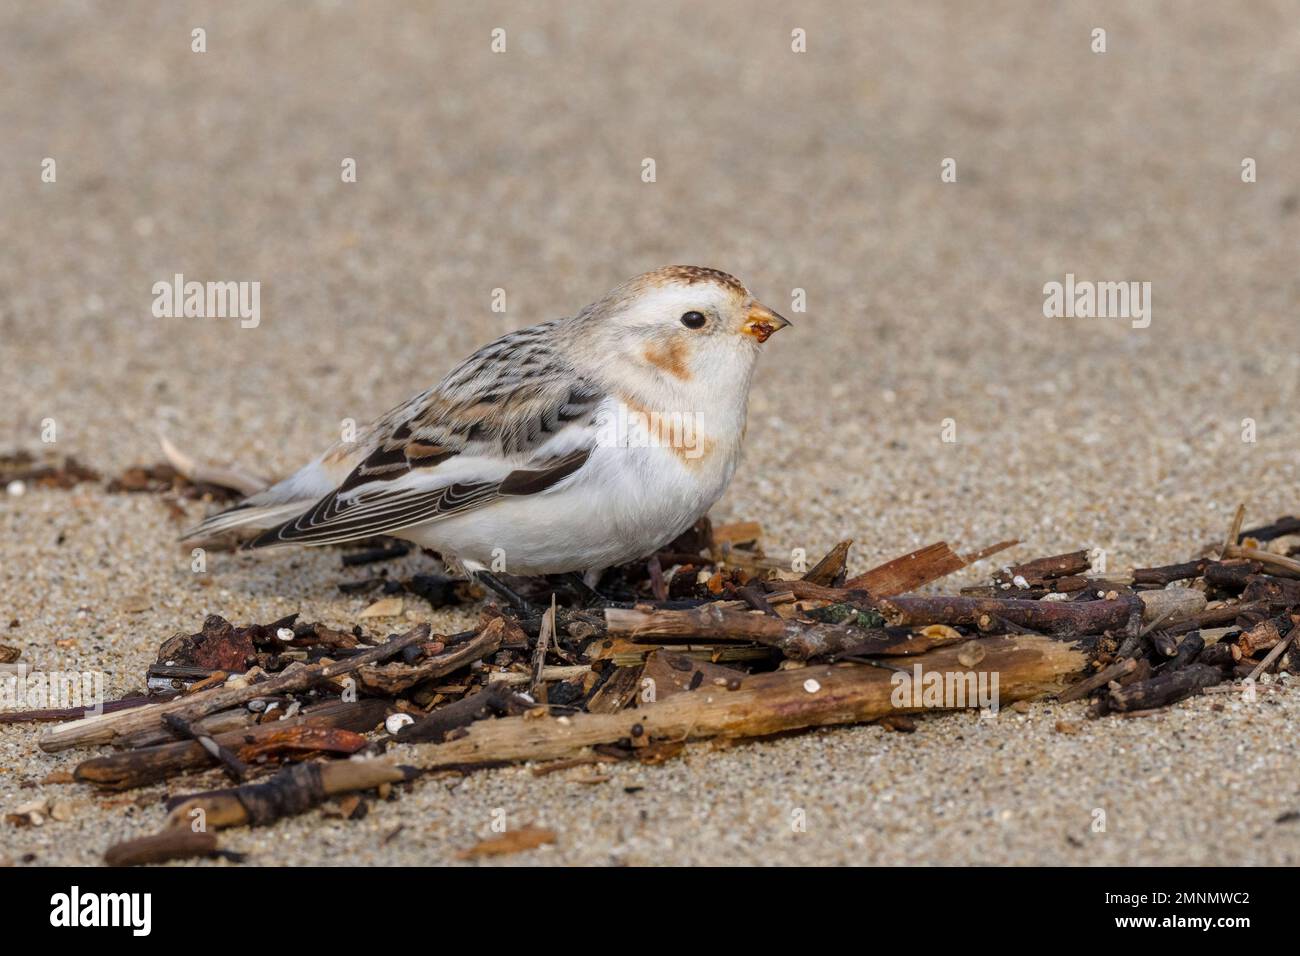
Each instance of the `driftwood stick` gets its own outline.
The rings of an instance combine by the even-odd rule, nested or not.
[[[395,663],[371,665],[358,671],[358,682],[365,691],[388,696],[393,696],[417,685],[446,675],[495,652],[501,647],[510,631],[510,625],[502,618],[493,618],[481,631],[458,643],[448,643],[441,652],[424,658],[413,665]]]
[[[241,783],[248,774],[248,767],[241,759],[219,740],[196,729],[191,723],[175,713],[163,714],[162,720],[165,726],[180,737],[195,741],[212,757],[221,763],[224,769],[234,782]]]
[[[1238,558],[1250,560],[1270,569],[1272,573],[1290,578],[1300,578],[1300,561],[1289,557],[1258,549],[1232,545],[1225,548],[1223,552],[1224,558]]]
[[[27,722],[61,722],[83,718],[87,711],[86,707],[28,710],[0,712],[0,724]],[[108,701],[103,704],[103,713],[111,713],[150,705],[157,702],[156,698],[145,696],[135,696],[113,701]]]
[[[529,694],[535,698],[543,683],[543,672],[548,645],[555,631],[556,623],[556,596],[552,592],[550,608],[543,616],[532,658],[532,675],[529,684]]]
[[[1139,592],[1137,596],[1143,603],[1142,621],[1152,630],[1157,626],[1165,626],[1191,618],[1205,610],[1207,603],[1204,593],[1196,589],[1183,587],[1175,587]]]
[[[1138,665],[1136,660],[1129,658],[1115,662],[1092,675],[1066,688],[1057,698],[1060,702],[1068,702],[1082,698],[1096,690],[1136,670]]]
[[[209,832],[195,832],[188,827],[178,828],[122,842],[109,848],[104,855],[106,865],[116,867],[160,863],[172,860],[212,856],[218,853],[217,835]]]
[[[1244,519],[1246,508],[1246,503],[1242,502],[1238,506],[1235,511],[1224,545],[1221,551],[1225,552],[1230,548],[1237,546],[1241,536],[1241,531]]]
[[[1199,659],[1206,646],[1205,641],[1199,632],[1193,631],[1184,636],[1182,640],[1177,646],[1176,651],[1172,658],[1160,666],[1160,673],[1167,673],[1183,667]]]
[[[1241,532],[1241,538],[1253,538],[1259,541],[1270,541],[1283,536],[1300,533],[1300,519],[1293,516],[1285,516],[1269,525],[1248,529]]]
[[[584,676],[592,671],[591,665],[579,664],[577,665],[545,665],[540,672],[540,679],[542,683],[562,681]],[[516,672],[493,672],[488,675],[488,684],[515,687],[531,685],[533,679],[531,674]]]
[[[231,789],[195,794],[172,801],[166,827],[189,827],[196,810],[202,812],[208,830],[243,825],[265,825],[284,817],[302,813],[334,795],[370,789],[386,783],[396,783],[412,778],[410,770],[381,759],[296,764],[281,770],[263,783],[247,784]]]
[[[1204,648],[1197,659],[1202,663],[1225,668],[1233,668],[1242,658],[1240,649],[1237,645],[1221,641]]]
[[[1241,603],[1210,608],[1184,621],[1170,625],[1165,629],[1175,634],[1198,630],[1211,629],[1233,624],[1243,612],[1255,610],[1266,610],[1264,606],[1255,604]]]
[[[1150,642],[1159,658],[1172,659],[1177,654],[1178,646],[1177,639],[1167,631],[1153,630],[1150,634]]]
[[[770,593],[789,592],[800,600],[826,601],[832,603],[843,603],[865,610],[873,610],[874,600],[868,591],[858,588],[836,588],[818,584],[804,580],[787,581],[781,580],[767,580],[759,583]]]
[[[413,745],[401,766],[394,757],[293,765],[263,783],[194,795],[172,802],[168,827],[188,827],[195,811],[201,811],[208,829],[263,824],[310,809],[331,795],[414,778],[420,771],[572,757],[592,746],[642,739],[677,742],[708,737],[747,738],[817,726],[871,721],[887,714],[926,710],[919,698],[894,708],[895,682],[889,672],[868,666],[842,663],[748,676],[732,691],[709,685],[619,713],[574,715],[562,718],[522,716],[472,723],[460,737],[442,743]],[[1055,691],[1087,665],[1085,649],[1038,635],[1013,635],[984,640],[985,653],[976,670],[960,664],[958,648],[944,648],[914,659],[916,666],[942,674],[998,675],[998,701],[1003,704]],[[965,705],[978,704],[973,693]]]
[[[330,736],[327,731],[338,730],[359,734],[372,730],[382,721],[389,708],[388,702],[371,698],[364,698],[355,702],[333,701],[319,705],[303,715],[215,735],[215,740],[235,753],[239,760],[250,761],[269,755],[303,754],[326,750],[349,753],[363,747],[366,738]],[[214,762],[210,752],[194,741],[176,741],[159,745],[123,751],[82,761],[73,772],[77,781],[117,790],[142,786],[188,771],[209,767]]]
[[[1164,587],[1176,581],[1192,579],[1202,576],[1207,565],[1207,558],[1195,561],[1158,567],[1135,569],[1132,573],[1132,584],[1137,585]]]
[[[844,571],[848,554],[853,542],[851,539],[840,542],[829,552],[810,570],[803,576],[803,580],[810,583],[825,586],[831,586],[836,578]]]
[[[1000,586],[1005,585],[1016,586],[1015,580],[1018,576],[1030,587],[1042,587],[1055,579],[1080,575],[1091,570],[1091,562],[1086,550],[1041,558],[999,570],[992,575],[995,585]]]
[[[535,706],[533,701],[509,690],[505,683],[495,682],[489,684],[483,691],[439,708],[412,724],[405,726],[393,738],[400,742],[441,742],[452,732],[468,726],[476,721],[502,714],[520,714]]]
[[[565,718],[507,718],[473,724],[463,737],[427,748],[423,747],[406,762],[426,769],[527,760],[556,759],[573,756],[589,746],[643,738],[674,741],[715,737],[748,738],[811,727],[871,721],[888,714],[925,710],[918,699],[896,709],[892,698],[898,682],[890,671],[858,664],[838,664],[751,675],[740,681],[735,691],[708,685],[613,714],[578,714]],[[984,658],[971,668],[960,663],[961,647],[946,647],[911,659],[924,672],[958,675],[981,672],[998,675],[998,693],[1001,704],[1057,691],[1086,665],[1088,655],[1082,647],[1038,635],[1019,635],[983,639]]]
[[[1107,698],[1112,711],[1121,712],[1152,709],[1162,707],[1197,693],[1202,689],[1223,682],[1228,676],[1219,668],[1203,664],[1194,663],[1177,670],[1161,672],[1147,680],[1111,690]]]
[[[1286,637],[1275,644],[1265,657],[1251,672],[1248,678],[1251,682],[1257,680],[1280,655],[1290,646],[1294,643],[1297,633],[1300,632],[1300,627],[1293,627]]]
[[[941,541],[887,562],[845,582],[846,589],[865,590],[877,595],[894,594],[910,591],[946,576],[966,566],[967,562],[952,550],[947,543]]]
[[[175,714],[188,721],[241,704],[258,697],[299,691],[354,672],[365,665],[379,662],[400,653],[404,648],[427,641],[430,630],[428,624],[420,624],[406,634],[337,662],[321,663],[290,669],[266,681],[240,686],[221,686],[157,705],[82,719],[56,728],[40,740],[39,745],[46,753],[75,747],[110,743],[125,734],[161,725],[164,714]]]
[[[797,660],[842,653],[852,648],[859,648],[873,639],[890,640],[884,633],[848,625],[821,624],[809,625],[768,616],[760,612],[729,610],[712,604],[693,609],[669,611],[638,608],[606,608],[605,615],[608,636],[651,642],[666,639],[688,639],[756,642],[779,649],[785,656]]]
[[[1016,540],[1010,540],[1002,541],[962,556],[964,562],[968,566],[1021,543],[1017,538]]]
[[[1274,613],[1300,605],[1300,582],[1292,579],[1261,574],[1248,577],[1241,599],[1243,605],[1252,603],[1266,605]]]
[[[1242,633],[1237,642],[1244,656],[1251,657],[1259,651],[1275,647],[1295,626],[1290,615],[1285,613],[1260,622]]]
[[[946,542],[941,541],[885,563],[845,582],[845,588],[852,590],[865,590],[876,595],[899,594],[914,590],[1019,543],[1018,541],[1003,541],[964,557],[954,552]]]
[[[880,599],[876,605],[888,623],[898,626],[915,626],[934,623],[971,627],[987,632],[996,632],[1010,625],[1062,636],[1099,633],[1105,630],[1123,627],[1133,613],[1141,610],[1142,605],[1135,597],[1121,596],[1112,600],[1074,601],[1041,601],[1014,599],[908,595]]]

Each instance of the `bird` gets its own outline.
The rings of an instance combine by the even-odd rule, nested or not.
[[[659,268],[627,280],[576,314],[513,331],[476,350],[429,388],[393,409],[347,441],[342,439],[284,479],[209,517],[181,538],[191,542],[234,531],[257,531],[245,548],[332,545],[387,534],[433,550],[514,603],[523,601],[497,575],[573,574],[593,587],[603,569],[653,554],[695,524],[726,491],[740,460],[752,379],[764,342],[791,322],[757,300],[734,276],[712,268],[676,265]]]

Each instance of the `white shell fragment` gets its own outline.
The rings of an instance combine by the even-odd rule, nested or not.
[[[811,694],[817,693],[821,688],[820,682],[812,678],[808,678],[803,684],[805,691]]]
[[[385,727],[388,733],[395,735],[404,727],[414,723],[414,719],[411,715],[404,713],[395,713],[388,716],[385,721]]]
[[[293,630],[287,627],[282,627],[277,630],[277,638],[284,642],[291,642],[295,636]]]

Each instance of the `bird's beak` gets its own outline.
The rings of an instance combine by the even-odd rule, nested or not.
[[[749,311],[742,327],[743,332],[756,338],[760,343],[765,341],[775,332],[791,325],[789,320],[758,302],[754,302]]]

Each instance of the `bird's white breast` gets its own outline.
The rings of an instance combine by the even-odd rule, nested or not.
[[[520,575],[603,568],[645,556],[686,530],[721,496],[735,471],[740,445],[740,430],[731,419],[711,425],[707,413],[688,418],[665,415],[648,422],[649,434],[628,404],[613,399],[600,408],[595,445],[586,464],[569,478],[537,495],[502,498],[483,508],[403,532],[406,537],[470,563]]]

